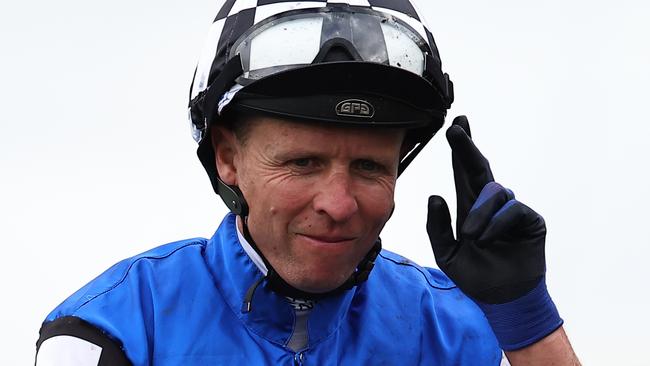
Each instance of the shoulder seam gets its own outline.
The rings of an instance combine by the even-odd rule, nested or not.
[[[111,286],[107,289],[88,298],[81,304],[74,309],[71,313],[72,317],[84,306],[98,297],[111,291],[120,285],[125,280],[134,264],[141,260],[148,259],[163,259],[168,257],[172,255],[178,251],[185,248],[189,246],[200,245],[204,245],[200,242],[192,241],[194,242],[187,243],[175,249],[170,252],[163,255],[157,256],[145,256],[139,257],[134,260],[130,263],[123,276]]]
[[[417,266],[414,265],[410,263],[400,262],[386,256],[382,253],[380,253],[379,256],[388,261],[400,266],[405,266],[413,268],[419,272],[424,278],[429,285],[433,288],[440,290],[452,290],[457,288],[457,286],[445,287],[437,286],[431,283],[425,273],[423,273],[421,269]]]

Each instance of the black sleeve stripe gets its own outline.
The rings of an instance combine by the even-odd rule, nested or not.
[[[66,316],[44,324],[41,328],[39,338],[36,345],[37,349],[37,353],[44,341],[50,338],[63,335],[73,336],[87,341],[102,347],[102,351],[98,366],[120,366],[133,365],[126,356],[121,346],[121,342],[111,337],[89,323],[77,317],[71,316]]]

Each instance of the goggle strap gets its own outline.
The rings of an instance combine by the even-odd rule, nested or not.
[[[417,144],[400,162],[398,166],[398,172],[397,177],[399,177],[402,173],[421,151],[432,138],[434,134],[432,134]]]
[[[243,70],[240,56],[236,55],[226,63],[222,70],[214,81],[207,90],[203,100],[205,123],[204,129],[208,129],[207,128],[216,116],[218,109],[218,102],[225,92],[229,90],[235,83],[236,78],[242,74]]]
[[[441,66],[439,62],[430,55],[428,53],[425,58],[425,62],[423,75],[425,79],[429,80],[440,92],[445,102],[445,107],[449,108],[453,101],[453,84],[449,78],[448,74],[443,74],[441,70]]]
[[[452,81],[447,73],[444,73],[445,82],[446,88],[446,95],[447,103],[446,108],[449,109],[454,100],[454,86]]]

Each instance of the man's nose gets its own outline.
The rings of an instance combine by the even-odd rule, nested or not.
[[[313,202],[314,208],[317,212],[326,214],[331,217],[334,221],[339,222],[347,220],[357,212],[359,207],[355,196],[352,190],[350,176],[344,173],[337,173],[328,179],[324,180],[318,193],[315,197]]]

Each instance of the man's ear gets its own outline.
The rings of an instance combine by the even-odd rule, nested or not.
[[[237,139],[233,132],[225,128],[214,126],[211,132],[211,140],[215,157],[215,161],[218,174],[222,181],[228,185],[237,185],[237,176],[236,157],[239,147]]]

